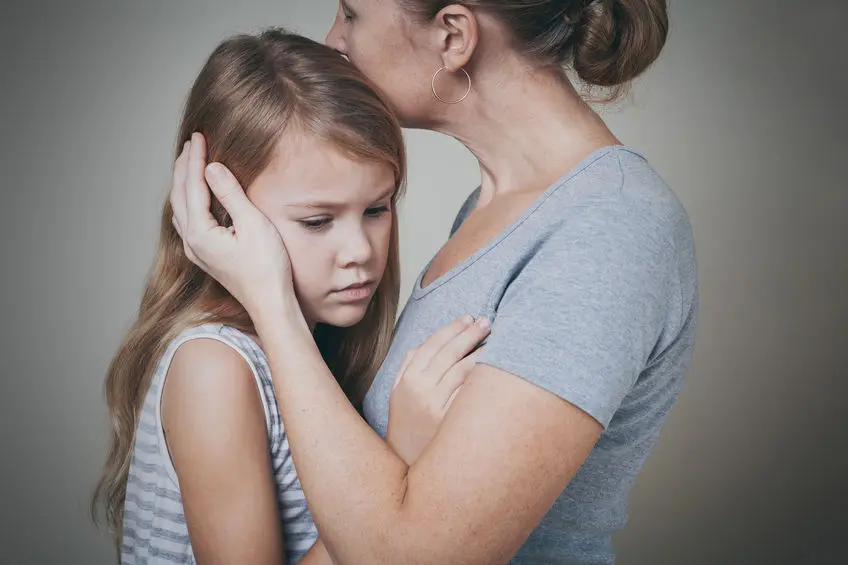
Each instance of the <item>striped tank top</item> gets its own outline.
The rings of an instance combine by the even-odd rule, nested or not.
[[[125,565],[196,564],[189,537],[177,478],[164,437],[160,409],[164,379],[177,348],[188,340],[200,338],[216,339],[238,351],[251,367],[264,407],[273,473],[277,487],[277,496],[287,564],[297,563],[314,543],[318,535],[295,469],[276,400],[267,358],[254,340],[234,328],[217,324],[206,324],[182,332],[168,347],[155,372],[144,402],[131,461],[126,492],[121,553],[121,562]]]

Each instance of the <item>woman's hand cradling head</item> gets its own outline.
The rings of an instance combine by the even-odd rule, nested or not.
[[[248,199],[243,188],[228,169],[219,163],[206,164],[206,144],[202,134],[194,133],[175,163],[170,200],[173,211],[173,223],[182,240],[187,257],[219,282],[243,305],[254,320],[264,312],[299,311],[293,285],[289,258],[277,229]],[[210,190],[233,219],[233,227],[222,227],[210,212],[211,201]]]

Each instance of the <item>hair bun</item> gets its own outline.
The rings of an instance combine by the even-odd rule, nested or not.
[[[644,72],[658,57],[665,43],[668,32],[667,0],[593,0],[584,6],[574,31],[573,44],[573,68],[582,81],[590,85],[605,87],[622,87]]]

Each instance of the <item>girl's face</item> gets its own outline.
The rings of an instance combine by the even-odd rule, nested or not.
[[[393,197],[395,190],[394,170],[390,165],[351,160],[331,145],[308,135],[283,135],[270,165],[248,187],[247,196],[275,225],[282,237],[291,261],[295,289],[302,311],[311,328],[318,322],[340,327],[350,327],[362,319],[385,270],[394,218]]]

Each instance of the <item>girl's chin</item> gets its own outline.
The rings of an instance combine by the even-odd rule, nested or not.
[[[360,322],[365,315],[367,309],[368,303],[361,304],[336,305],[321,312],[321,315],[316,317],[318,322],[336,327],[345,328],[353,326]],[[309,325],[314,326],[314,324]]]

